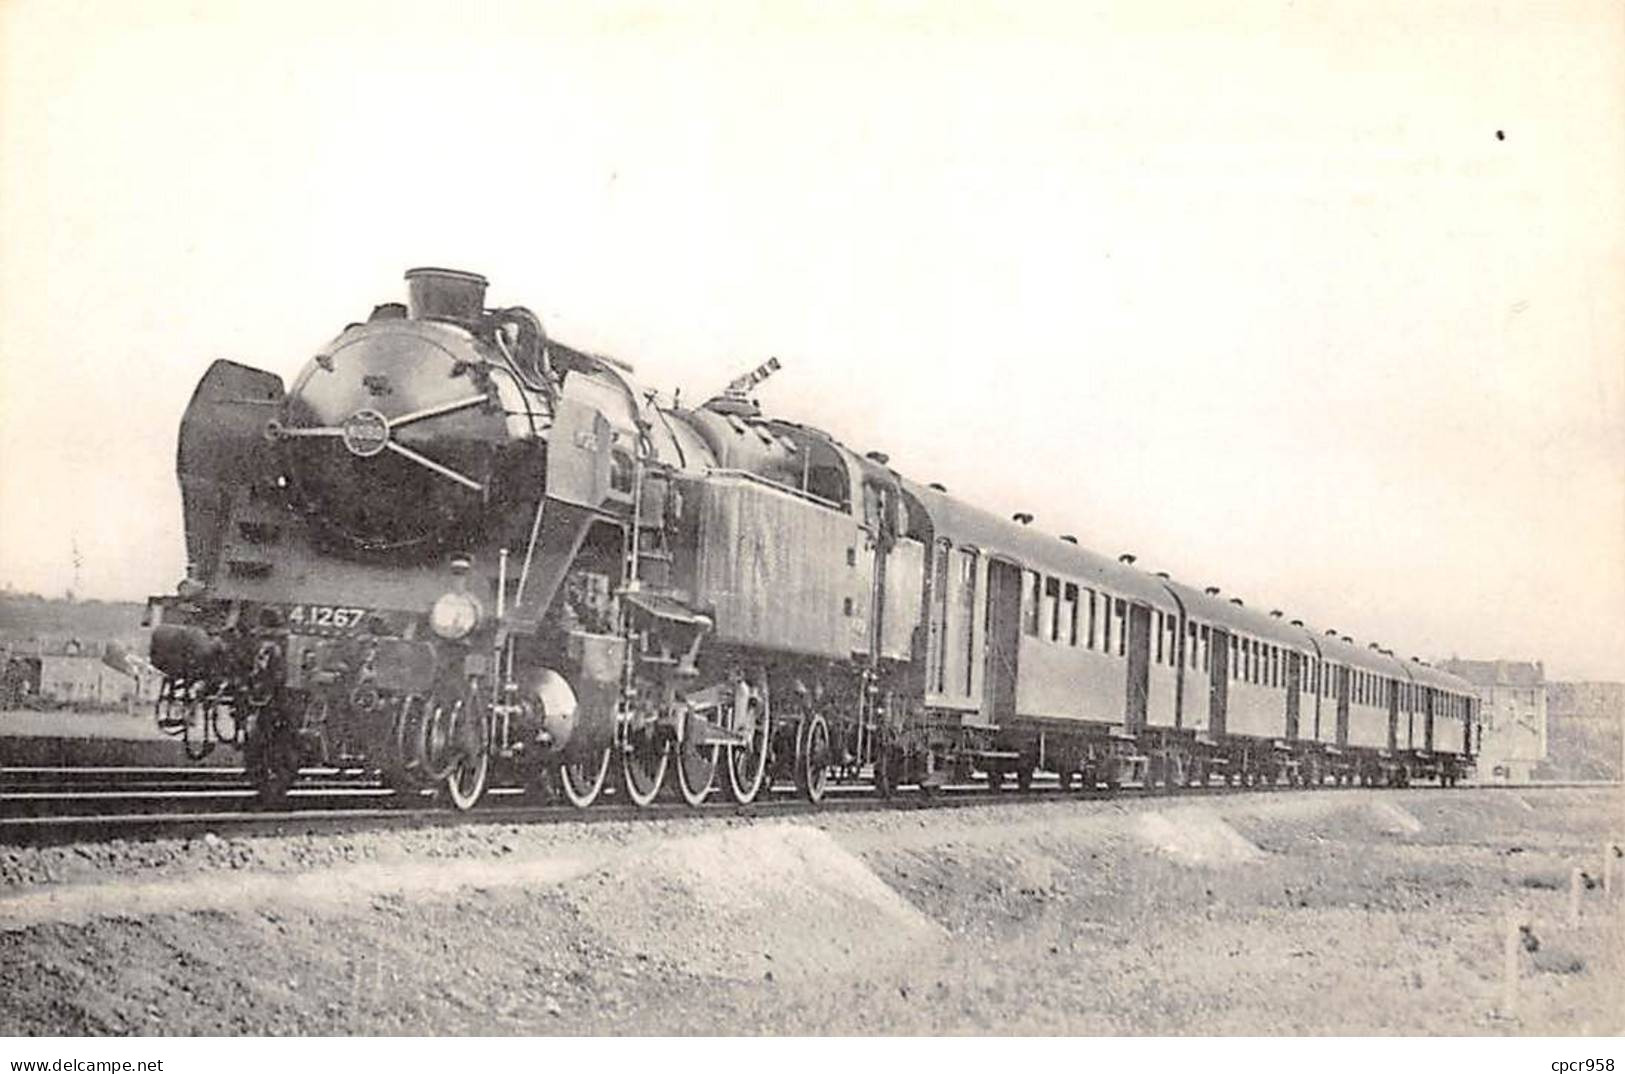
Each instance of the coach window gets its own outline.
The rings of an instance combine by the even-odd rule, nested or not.
[[[1163,613],[1159,610],[1155,610],[1153,614],[1154,618],[1153,629],[1156,637],[1153,661],[1157,664],[1164,663],[1164,646],[1165,636],[1163,624]]]
[[[1177,667],[1179,663],[1178,655],[1179,651],[1179,624],[1176,616],[1169,612],[1165,617],[1166,628],[1168,636],[1167,651],[1167,662],[1170,667]]]
[[[1113,606],[1116,633],[1118,645],[1117,655],[1122,656],[1126,655],[1126,628],[1127,602],[1120,598],[1114,599]]]
[[[1053,642],[1059,639],[1059,608],[1060,582],[1055,578],[1049,577],[1045,579],[1041,621],[1043,633]]]
[[[1096,593],[1091,589],[1086,588],[1083,592],[1087,607],[1087,619],[1086,647],[1091,650],[1095,649],[1096,631]]]
[[[1209,626],[1203,624],[1200,628],[1201,670],[1206,671],[1211,671],[1211,631]]]
[[[1190,621],[1187,625],[1187,639],[1188,665],[1191,670],[1197,670],[1200,665],[1199,651],[1200,652],[1199,632],[1197,624]]]
[[[1072,648],[1078,645],[1078,622],[1079,616],[1078,607],[1079,587],[1072,583],[1065,583],[1063,590],[1061,616],[1064,643]]]

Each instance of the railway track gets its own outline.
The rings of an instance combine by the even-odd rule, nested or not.
[[[198,837],[202,835],[333,834],[388,829],[425,829],[469,824],[478,825],[791,816],[823,812],[948,808],[1041,801],[1197,797],[1305,789],[1285,786],[1249,788],[1218,783],[1174,791],[1130,785],[1119,789],[1062,790],[1054,778],[1037,777],[1029,791],[992,791],[982,782],[946,786],[928,795],[906,786],[893,798],[881,799],[867,783],[834,784],[820,805],[801,800],[787,781],[748,807],[718,800],[696,809],[673,799],[640,808],[612,789],[600,803],[585,811],[514,788],[494,788],[480,806],[467,814],[449,810],[429,794],[399,794],[362,775],[328,770],[308,770],[290,796],[290,809],[271,811],[258,808],[253,790],[240,770],[82,768],[78,769],[0,769],[0,846],[49,846],[103,841]],[[1528,789],[1535,785],[1485,785],[1485,789]],[[1542,787],[1588,787],[1592,783],[1547,783]],[[1323,792],[1360,789],[1325,785]]]

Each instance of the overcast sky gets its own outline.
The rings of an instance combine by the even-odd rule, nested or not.
[[[493,303],[532,305],[556,337],[626,357],[653,386],[702,393],[775,354],[785,367],[760,393],[770,411],[825,426],[859,450],[885,450],[899,470],[1088,544],[1408,654],[1544,659],[1552,676],[1625,678],[1625,17],[1618,3],[1162,3],[995,5],[597,6],[7,1],[0,20],[0,582],[57,595],[72,584],[76,540],[84,595],[133,598],[172,591],[184,564],[173,457],[176,423],[208,362],[226,356],[292,377],[318,346],[377,302],[401,298],[406,267],[445,263],[491,276]]]

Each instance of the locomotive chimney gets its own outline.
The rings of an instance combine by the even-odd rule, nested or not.
[[[443,268],[419,267],[407,271],[404,276],[408,284],[409,311],[412,318],[450,321],[467,325],[475,325],[482,317],[487,280],[479,274]]]

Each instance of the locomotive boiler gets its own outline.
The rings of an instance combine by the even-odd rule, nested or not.
[[[375,768],[395,787],[438,787],[461,809],[480,798],[493,762],[509,763],[526,778],[552,778],[579,805],[596,798],[617,759],[626,794],[646,803],[670,780],[694,803],[721,787],[742,803],[759,794],[771,755],[814,795],[834,746],[817,707],[870,697],[883,639],[865,629],[876,546],[895,537],[853,522],[849,454],[817,431],[762,421],[740,385],[693,411],[658,405],[621,363],[549,340],[536,316],[522,307],[485,309],[486,280],[468,272],[418,268],[408,273],[409,303],[381,305],[319,350],[287,388],[275,374],[220,361],[203,377],[181,423],[178,460],[189,569],[175,596],[153,601],[153,661],[167,676],[159,719],[201,750],[216,741],[238,742],[263,798],[280,800],[302,764]],[[907,657],[906,624],[885,654]],[[774,719],[775,686],[794,716]],[[861,671],[847,665],[872,649]]]
[[[151,600],[152,660],[166,674],[158,720],[198,755],[224,742],[238,747],[263,800],[281,802],[303,766],[367,769],[403,791],[432,789],[465,810],[500,776],[589,805],[612,783],[631,801],[646,805],[667,787],[693,805],[718,792],[745,804],[782,778],[816,802],[831,778],[868,779],[884,795],[906,781],[927,789],[974,775],[994,786],[1051,771],[1066,785],[1237,783],[1454,780],[1471,771],[1477,705],[1467,684],[1425,665],[1199,590],[1038,532],[1024,513],[1008,521],[897,474],[879,453],[859,454],[818,429],[762,415],[749,393],[773,361],[693,407],[658,399],[621,362],[554,341],[528,308],[487,306],[485,278],[444,268],[408,271],[408,303],[383,303],[317,351],[293,380],[223,360],[207,370],[182,418],[177,456],[189,567],[175,594]]]

